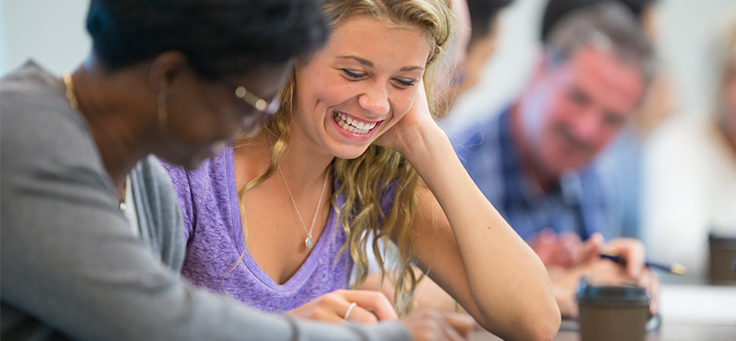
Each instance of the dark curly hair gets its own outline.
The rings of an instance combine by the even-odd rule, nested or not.
[[[311,0],[92,0],[86,22],[86,27],[93,40],[93,52],[109,70],[116,70],[153,58],[165,51],[180,51],[186,56],[195,73],[204,79],[215,79],[223,76],[244,74],[263,63],[279,63],[310,52],[319,47],[326,41],[328,30],[320,2]]]

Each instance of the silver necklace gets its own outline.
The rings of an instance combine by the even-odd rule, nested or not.
[[[326,173],[325,178],[323,182],[322,190],[320,196],[310,229],[309,231],[308,231],[301,215],[296,204],[287,182],[279,165],[278,168],[279,172],[286,187],[296,212],[304,229],[307,234],[307,238],[305,240],[305,244],[308,249],[312,249],[313,245],[312,233],[323,197],[324,192],[329,172]]]

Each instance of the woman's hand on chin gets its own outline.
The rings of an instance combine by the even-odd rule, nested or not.
[[[423,82],[419,82],[415,99],[410,110],[402,116],[398,118],[398,122],[375,141],[377,145],[393,149],[399,152],[405,157],[411,159],[409,153],[413,153],[421,149],[427,139],[442,131],[432,117],[430,112],[425,88]]]
[[[339,290],[322,295],[301,306],[290,311],[284,314],[302,318],[337,323],[348,321],[369,324],[373,324],[379,321],[399,319],[396,312],[384,294],[376,291],[358,290]],[[349,310],[348,318],[345,317]]]

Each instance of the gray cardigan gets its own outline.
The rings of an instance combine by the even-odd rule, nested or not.
[[[135,238],[125,217],[119,210],[114,187],[102,164],[100,156],[83,118],[71,109],[64,95],[63,83],[31,62],[0,80],[0,208],[0,250],[2,309],[0,330],[2,339],[54,339],[68,337],[87,340],[406,340],[411,338],[405,328],[397,322],[387,322],[372,326],[347,324],[335,325],[291,319],[285,316],[262,313],[224,296],[195,288],[164,264],[174,267],[180,265],[181,249],[176,240],[176,233],[141,228],[143,238]],[[155,224],[181,214],[171,209],[175,206],[170,181],[161,181],[147,185],[146,193],[136,193],[136,205],[151,210],[138,220],[146,224]],[[157,172],[150,163],[139,164],[136,173]]]

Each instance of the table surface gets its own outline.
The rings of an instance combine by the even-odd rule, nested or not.
[[[684,324],[669,324],[663,322],[662,327],[659,331],[647,333],[646,341],[732,341],[736,340],[736,324],[729,326],[720,325]],[[471,332],[468,338],[471,341],[496,341],[501,339],[484,330],[479,329]],[[554,341],[581,341],[580,335],[577,332],[569,331],[561,331],[555,336]]]
[[[647,333],[646,341],[736,341],[736,286],[727,287],[721,286],[671,285],[663,285],[660,294],[662,304],[660,308],[662,319],[661,328],[657,331]],[[485,330],[480,329],[470,332],[469,341],[495,341],[500,339]],[[575,331],[560,331],[554,339],[556,341],[580,341],[580,334]]]

